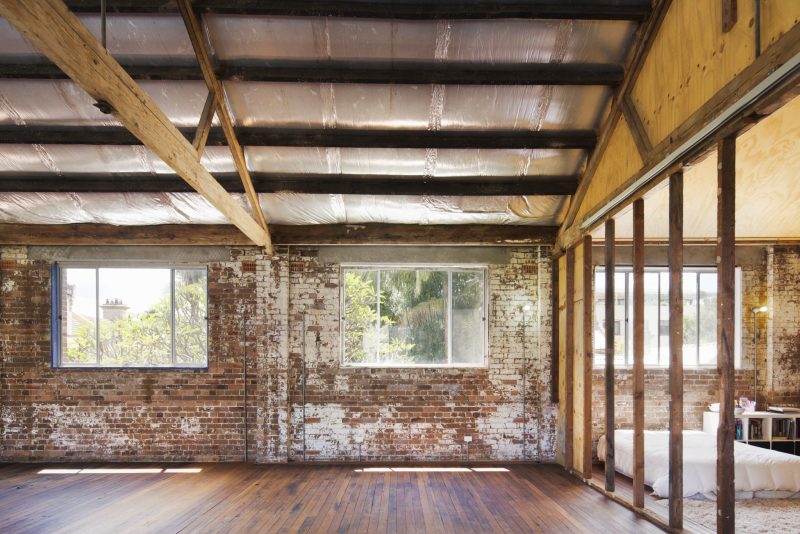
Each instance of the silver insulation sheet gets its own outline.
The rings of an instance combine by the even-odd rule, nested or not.
[[[459,62],[513,63],[560,62],[601,63],[621,63],[636,27],[634,23],[623,21],[535,20],[508,19],[502,20],[453,20],[431,21],[351,19],[328,17],[261,17],[226,15],[207,15],[205,19],[211,41],[218,57],[223,60],[316,59],[350,60],[355,59],[435,60]]]
[[[520,203],[520,197],[463,197],[340,195],[318,195],[287,193],[259,194],[261,205],[270,223],[292,225],[315,224],[363,224],[367,223],[428,224],[521,224],[544,225],[555,224],[565,201],[564,197],[552,196],[527,197],[528,205],[524,218],[516,214],[511,203]],[[229,222],[198,193],[0,193],[0,223],[47,224],[99,223],[119,225],[193,224],[224,224]],[[245,195],[235,194],[234,198],[247,210]]]
[[[260,17],[210,14],[204,18],[211,48],[218,59],[243,64],[275,61],[308,60],[427,61],[499,64],[553,62],[621,64],[634,34],[636,23],[620,21],[494,20],[415,21],[298,17]],[[239,126],[326,128],[381,128],[441,130],[514,129],[525,130],[596,128],[611,96],[605,87],[539,86],[522,87],[410,85],[302,84],[226,82],[227,101]],[[576,173],[587,157],[581,150],[449,150],[246,147],[247,162],[252,171],[297,174],[351,174],[453,176],[521,176]],[[468,197],[276,194],[259,195],[269,222],[277,224],[398,223],[441,224],[555,224],[563,211],[566,197]],[[179,223],[226,223],[225,218],[197,193],[70,194],[66,193],[4,193],[0,195],[0,221],[7,223],[104,223],[124,225]],[[134,146],[82,146],[0,145],[0,173],[28,173],[164,173],[172,171],[146,148]],[[91,98],[69,80],[0,80],[0,125],[34,126],[38,125],[115,126],[116,120],[97,111]],[[108,15],[108,48],[120,62],[143,65],[195,65],[194,53],[180,17],[175,15]],[[177,126],[196,126],[207,94],[203,81],[143,81],[138,83]],[[4,20],[0,18],[0,63],[47,61]],[[235,171],[226,147],[208,147],[202,162],[212,173]],[[99,16],[81,15],[81,19],[97,37],[100,32]],[[241,195],[234,195],[243,207],[247,203]]]
[[[625,21],[568,20],[522,20],[518,19],[425,21],[356,19],[329,17],[281,17],[208,14],[204,18],[211,48],[220,60],[319,59],[351,60],[356,59],[433,60],[461,62],[513,63],[564,62],[621,64],[636,28],[636,23]],[[107,18],[108,49],[122,62],[191,64],[195,62],[191,44],[180,16],[173,14],[109,14]],[[6,21],[0,18],[0,61],[44,61],[43,56],[20,36]],[[78,16],[96,37],[100,37],[100,16],[87,14]]]
[[[255,173],[267,173],[301,175],[332,174],[415,176],[438,177],[484,177],[490,181],[492,177],[560,175],[575,175],[585,158],[583,150],[523,149],[494,149],[490,150],[442,149],[336,148],[276,147],[245,147],[248,168]],[[0,144],[0,174],[13,175],[23,181],[26,173],[85,174],[133,173],[160,174],[175,173],[158,157],[144,146],[21,144]],[[234,173],[236,169],[227,147],[207,147],[201,159],[204,167],[212,173]]]

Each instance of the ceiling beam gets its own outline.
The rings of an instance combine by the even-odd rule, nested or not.
[[[255,243],[271,251],[269,235],[224,189],[199,162],[198,154],[192,145],[175,127],[168,118],[101,45],[75,15],[59,0],[28,0],[24,2],[13,0],[0,0],[0,14],[32,44],[63,70],[93,98],[112,110],[114,116],[142,143],[156,154]]]
[[[310,225],[292,226],[271,224],[274,245],[440,245],[444,244],[506,246],[550,245],[554,243],[557,229],[553,226],[512,225],[426,225],[406,224]],[[12,224],[0,224],[0,245],[220,245],[231,246],[252,245],[252,242],[230,225],[194,225],[188,224],[141,226],[122,226],[102,224],[42,225]]]
[[[302,129],[250,127],[237,127],[235,131],[238,142],[245,146],[337,147],[362,148],[429,148],[454,149],[592,149],[596,141],[596,133],[590,130],[551,130],[537,131],[515,130],[442,130],[436,131],[420,130],[350,129]],[[1,126],[0,131],[0,144],[43,144],[136,145],[142,144],[138,138],[124,127],[58,126]],[[206,146],[223,146],[228,143],[221,128],[211,128]],[[180,129],[186,139],[192,140],[196,131],[194,127]]]
[[[572,195],[577,187],[577,176],[471,176],[435,177],[394,175],[282,174],[252,173],[251,178],[255,191],[259,193],[288,192],[319,194],[421,195],[467,196],[546,195]],[[73,193],[190,192],[194,190],[177,175],[155,175],[146,173],[94,174],[61,174],[0,174],[0,192],[69,192]],[[215,179],[229,192],[242,193],[244,189],[237,173],[214,174]]]
[[[339,17],[418,20],[519,18],[535,19],[642,20],[650,11],[650,0],[467,0],[440,0],[433,2],[426,0],[353,0],[345,2],[330,0],[315,0],[300,2],[293,0],[199,0],[195,2],[197,10],[219,13],[251,15]],[[167,0],[107,0],[107,12],[142,13],[176,12],[175,2]],[[99,12],[99,2],[95,0],[67,0],[68,4],[73,11],[95,13]]]
[[[623,77],[623,69],[620,65],[604,64],[552,63],[514,64],[502,65],[482,63],[445,63],[400,61],[391,63],[358,61],[280,61],[271,60],[257,63],[218,62],[214,70],[218,79],[228,81],[312,83],[408,84],[497,85],[618,85]],[[135,79],[160,80],[203,80],[203,74],[198,66],[143,65],[123,64],[123,68]],[[0,79],[63,79],[68,77],[57,66],[50,63],[0,64]]]
[[[201,68],[206,84],[213,99],[224,136],[249,201],[252,213],[261,227],[267,230],[267,223],[256,192],[253,186],[243,150],[234,131],[234,123],[228,106],[224,88],[214,73],[210,56],[206,46],[206,41],[199,18],[195,14],[190,0],[176,0],[198,62]],[[205,133],[206,140],[210,129],[210,118],[207,127],[209,131]],[[202,150],[197,152],[202,155]],[[201,113],[201,125],[203,119]]]

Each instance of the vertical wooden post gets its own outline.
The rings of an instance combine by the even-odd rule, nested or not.
[[[593,276],[592,253],[592,237],[588,235],[583,238],[583,346],[583,399],[583,448],[581,452],[583,456],[583,479],[592,479],[592,416],[591,411],[592,389],[593,347],[592,337],[593,323]]]
[[[683,290],[682,286],[683,250],[683,172],[678,172],[670,176],[669,189],[669,331],[670,365],[669,386],[670,390],[669,421],[670,440],[669,451],[669,526],[675,529],[682,529],[683,519],[683,352]]]
[[[720,413],[717,437],[717,483],[718,487],[717,504],[717,533],[729,533],[735,531],[734,510],[735,503],[734,468],[734,459],[733,452],[735,432],[734,400],[735,390],[734,378],[735,276],[735,135],[720,141],[718,145],[718,218],[717,269],[718,283],[717,306],[717,366],[720,382]]]
[[[555,403],[559,402],[559,316],[559,265],[558,258],[553,258],[551,266],[552,323],[551,332],[551,341],[552,345],[551,356],[551,401]]]
[[[605,344],[605,383],[606,421],[605,427],[606,441],[605,476],[606,481],[605,486],[606,490],[611,492],[615,491],[615,443],[614,439],[615,423],[614,367],[615,351],[615,270],[615,219],[609,219],[605,224],[605,331],[606,335]]]
[[[565,390],[564,394],[565,402],[565,466],[571,472],[574,468],[574,446],[573,437],[574,407],[573,403],[574,385],[574,308],[574,288],[575,282],[574,277],[575,259],[574,248],[569,248],[566,252],[566,313],[565,352]]]
[[[730,31],[736,23],[738,18],[738,11],[737,6],[738,0],[722,0],[722,30],[724,34]]]
[[[633,422],[634,430],[633,453],[633,505],[638,508],[644,508],[644,375],[644,202],[642,198],[633,202],[633,355],[634,359],[633,368]]]

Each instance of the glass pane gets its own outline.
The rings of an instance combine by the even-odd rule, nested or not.
[[[180,365],[205,365],[207,361],[206,350],[207,344],[206,269],[175,269],[174,274],[174,292],[175,364]]]
[[[633,353],[633,326],[634,322],[633,313],[633,273],[626,273],[627,290],[626,309],[627,307],[626,326],[626,335],[627,339],[626,352],[626,358],[625,362],[627,366],[633,366],[633,362],[634,358]]]
[[[699,365],[712,365],[716,364],[716,355],[717,347],[716,334],[717,330],[716,323],[717,318],[716,311],[717,279],[716,273],[700,273],[700,283],[699,302],[700,306],[699,331],[700,342],[699,353]]]
[[[458,364],[482,364],[484,360],[484,329],[483,324],[484,272],[452,272],[452,327],[451,331],[452,347],[452,362]]]
[[[369,363],[377,361],[377,328],[378,306],[377,271],[354,270],[345,272],[345,320],[344,359],[346,363]]]
[[[594,367],[602,368],[605,364],[605,342],[606,344],[605,311],[606,296],[605,271],[598,268],[595,273],[594,282],[594,301],[593,324],[593,363]]]
[[[627,329],[626,314],[626,288],[625,284],[627,273],[618,273],[615,273],[615,303],[614,312],[615,344],[614,348],[615,352],[615,366],[624,366],[626,361],[626,347],[625,338]]]
[[[381,303],[380,362],[395,364],[444,364],[448,363],[446,334],[447,314],[447,304],[446,300],[448,276],[447,272],[420,270],[381,271]]]
[[[644,275],[644,361],[646,366],[651,366],[658,365],[658,347],[660,323],[659,322],[659,273],[647,272]]]
[[[669,272],[659,272],[660,284],[660,296],[659,300],[660,314],[659,337],[659,365],[668,367],[670,358],[669,343]]]
[[[61,330],[62,334],[61,357],[61,365],[67,365],[96,364],[97,359],[96,342],[96,269],[76,268],[62,268],[61,273]]]
[[[683,273],[683,310],[684,314],[683,323],[684,328],[683,337],[683,358],[685,367],[697,367],[698,332],[697,311],[697,273]]]
[[[158,269],[104,268],[98,270],[99,283],[100,335],[100,364],[110,366],[167,366],[172,364],[171,307],[170,292],[171,288],[170,269]]]

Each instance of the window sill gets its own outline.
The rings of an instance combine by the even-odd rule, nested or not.
[[[340,363],[340,369],[419,369],[423,370],[428,369],[450,369],[454,370],[473,369],[486,369],[489,367],[485,364],[464,364],[460,365],[438,364],[362,364]]]
[[[138,367],[128,366],[120,366],[116,367],[108,366],[88,366],[69,365],[67,366],[51,366],[52,370],[69,371],[125,371],[134,372],[145,371],[200,372],[209,370],[208,366],[177,367],[157,366]]]

